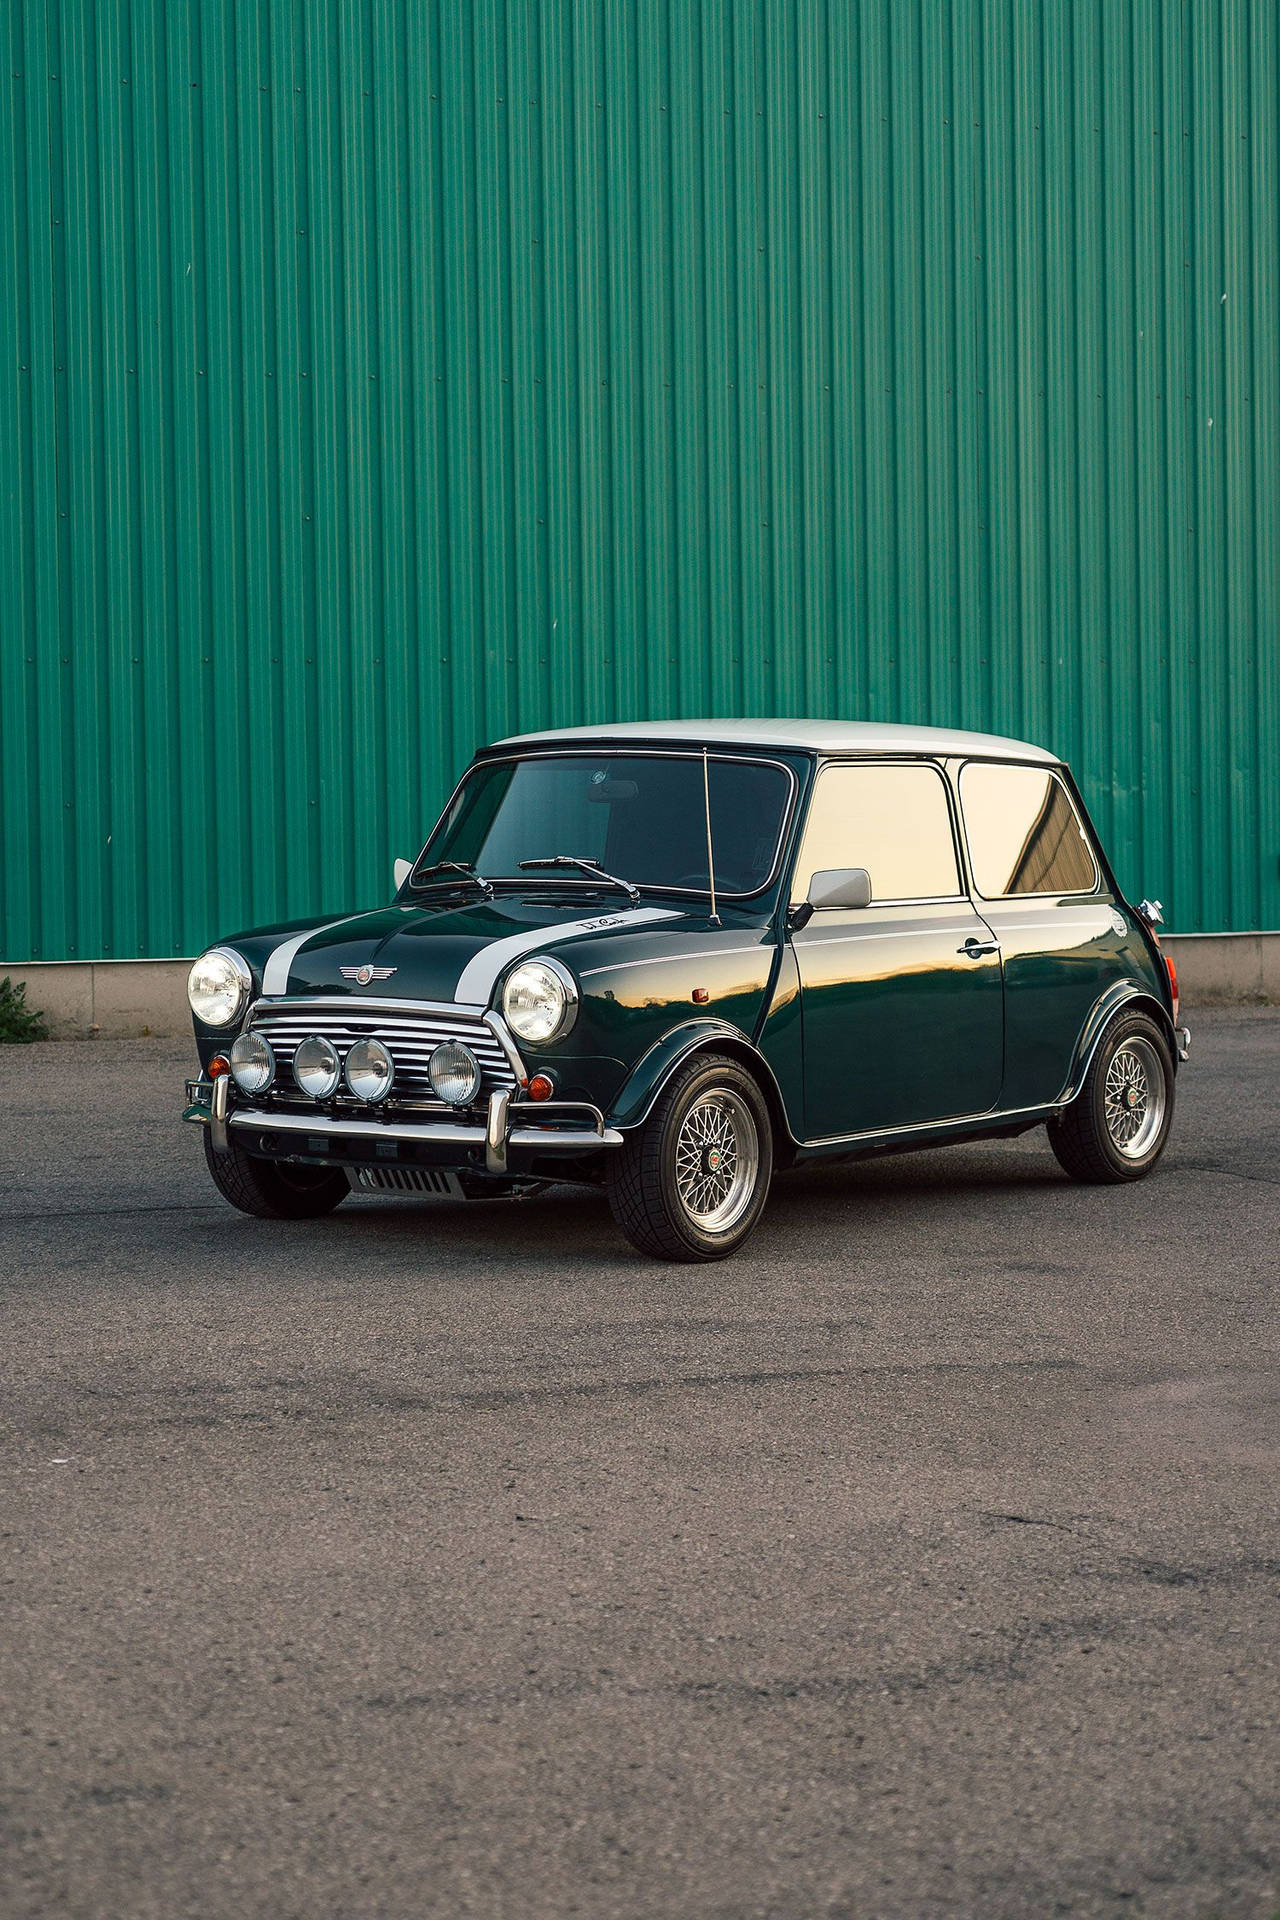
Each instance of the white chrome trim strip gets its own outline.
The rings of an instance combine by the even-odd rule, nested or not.
[[[311,1116],[238,1108],[230,1116],[230,1125],[265,1132],[281,1131],[366,1138],[370,1140],[399,1139],[453,1143],[462,1145],[483,1144],[486,1134],[482,1127],[450,1123],[410,1123],[395,1121],[340,1120],[321,1113]]]
[[[460,1146],[485,1146],[488,1132],[484,1126],[443,1123],[412,1124],[394,1121],[351,1121],[334,1119],[325,1114],[310,1116],[246,1109],[233,1109],[229,1116],[229,1125],[264,1132],[293,1132],[326,1136],[357,1137],[373,1142],[391,1139]],[[525,1126],[514,1128],[507,1136],[508,1145],[559,1150],[567,1147],[622,1145],[622,1133],[610,1128],[555,1129]]]
[[[580,975],[583,979],[643,965],[689,961],[704,958],[731,957],[737,955],[760,953],[771,957],[776,949],[766,943],[743,947],[704,949],[691,952],[674,951],[667,953],[642,957],[601,967],[582,970]]]
[[[863,1130],[856,1133],[814,1137],[800,1142],[801,1147],[820,1146],[878,1140],[903,1134],[925,1133],[943,1128],[969,1125],[980,1122],[996,1122],[1033,1115],[1045,1115],[1067,1103],[1066,1097],[1061,1095],[1055,1100],[1017,1109],[994,1108],[980,1114],[964,1114],[931,1121],[898,1124],[894,1126]]]
[[[365,1019],[378,1018],[385,1012],[413,1014],[430,1014],[451,1015],[470,1025],[478,1024],[482,1016],[475,1007],[460,1007],[452,1002],[384,997],[366,998],[341,994],[296,994],[268,999],[263,995],[251,1010],[254,1014],[260,1009],[272,1012],[288,1013],[296,1009],[299,1015],[316,1008],[344,1010],[353,1018]]]
[[[483,1023],[496,1038],[518,1083],[522,1086],[527,1082],[528,1076],[525,1066],[513,1038],[502,1017],[498,1012],[491,1010],[483,1016]]]
[[[905,928],[892,931],[870,933],[860,930],[852,930],[847,932],[817,933],[806,941],[804,936],[810,933],[811,923],[806,927],[798,929],[791,935],[793,944],[839,944],[854,940],[863,941],[930,936],[940,937],[973,932],[972,922],[959,926],[945,927],[931,926],[916,928]]]
[[[1049,931],[1076,938],[1083,934],[1096,938],[1113,931],[1109,916],[1095,925],[1082,921],[1048,922],[1021,922],[1011,915],[1005,915],[996,911],[996,903],[984,903],[991,911],[983,916],[993,928],[999,925],[1010,936],[1033,931]]]
[[[623,1136],[618,1130],[607,1127],[598,1132],[592,1129],[556,1129],[524,1126],[513,1128],[508,1137],[508,1145],[558,1150],[563,1146],[596,1146],[615,1147],[623,1144]]]

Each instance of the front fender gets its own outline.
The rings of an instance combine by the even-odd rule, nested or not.
[[[647,1118],[664,1084],[681,1061],[695,1051],[722,1051],[740,1060],[755,1073],[773,1111],[776,1124],[780,1123],[787,1135],[785,1111],[773,1072],[760,1052],[742,1030],[728,1022],[710,1017],[682,1022],[653,1044],[634,1065],[608,1114],[608,1124],[623,1131],[638,1126]]]
[[[1117,1011],[1131,1004],[1154,1018],[1168,1040],[1176,1064],[1179,1054],[1177,1037],[1168,1011],[1144,983],[1131,979],[1124,979],[1113,983],[1094,1005],[1079,1037],[1068,1082],[1055,1105],[1064,1105],[1072,1100],[1080,1090],[1105,1027]]]

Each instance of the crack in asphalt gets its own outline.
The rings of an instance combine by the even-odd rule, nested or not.
[[[226,1212],[225,1204],[218,1200],[207,1203],[174,1203],[150,1206],[49,1209],[32,1212],[16,1212],[0,1209],[0,1228],[9,1223],[22,1224],[57,1220],[143,1216],[159,1214]]]
[[[1179,1622],[1093,1612],[1034,1620],[1022,1626],[991,1630],[992,1648],[903,1668],[831,1675],[777,1676],[756,1682],[732,1678],[684,1679],[652,1684],[617,1683],[607,1670],[592,1680],[580,1676],[546,1683],[532,1677],[529,1685],[444,1689],[398,1694],[389,1692],[362,1697],[357,1703],[368,1711],[384,1713],[441,1712],[554,1702],[585,1697],[670,1698],[719,1710],[783,1705],[793,1701],[841,1704],[873,1696],[897,1701],[938,1688],[960,1687],[974,1681],[1030,1682],[1029,1661],[1077,1641],[1088,1641],[1079,1650],[1087,1655],[1095,1644],[1121,1642],[1174,1632]],[[1280,1578],[1280,1560],[1256,1559],[1205,1567],[1177,1568],[1125,1555],[1112,1579],[1128,1575],[1169,1587],[1240,1586],[1254,1577]]]
[[[362,1697],[358,1703],[367,1710],[392,1714],[522,1705],[531,1700],[542,1702],[585,1697],[670,1698],[715,1708],[767,1706],[797,1701],[840,1703],[874,1695],[900,1697],[939,1686],[958,1686],[975,1679],[1027,1680],[1021,1661],[1036,1650],[1048,1650],[1070,1640],[1110,1641],[1152,1630],[1168,1630],[1163,1622],[1141,1622],[1094,1613],[1036,1620],[1021,1628],[993,1630],[992,1638],[1006,1643],[1003,1648],[906,1668],[830,1675],[777,1676],[756,1682],[731,1678],[681,1679],[645,1685],[616,1680],[607,1670],[592,1680],[581,1676],[543,1683],[533,1676],[529,1685],[428,1690],[403,1694],[385,1693]]]
[[[1227,1178],[1280,1187],[1280,1180],[1273,1177],[1215,1165],[1205,1165],[1198,1163],[1176,1162],[1171,1165],[1171,1171],[1178,1173],[1216,1174]]]

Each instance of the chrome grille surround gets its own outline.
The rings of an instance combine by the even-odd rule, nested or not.
[[[496,1016],[473,1009],[438,1003],[312,996],[256,1002],[245,1024],[245,1030],[260,1032],[272,1047],[278,1067],[272,1087],[258,1101],[317,1106],[294,1082],[292,1065],[297,1046],[310,1035],[320,1035],[334,1047],[344,1067],[347,1051],[358,1039],[375,1038],[388,1048],[396,1073],[383,1111],[408,1104],[446,1114],[461,1111],[442,1102],[432,1089],[427,1069],[433,1049],[447,1041],[457,1041],[471,1049],[483,1075],[476,1104],[484,1103],[494,1091],[514,1092],[523,1076],[518,1055]],[[355,1099],[343,1085],[335,1101],[322,1104],[370,1114],[375,1110]]]

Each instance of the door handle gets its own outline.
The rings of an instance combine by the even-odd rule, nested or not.
[[[982,941],[971,935],[956,952],[966,957],[975,958],[1001,952],[999,941],[995,940]]]

